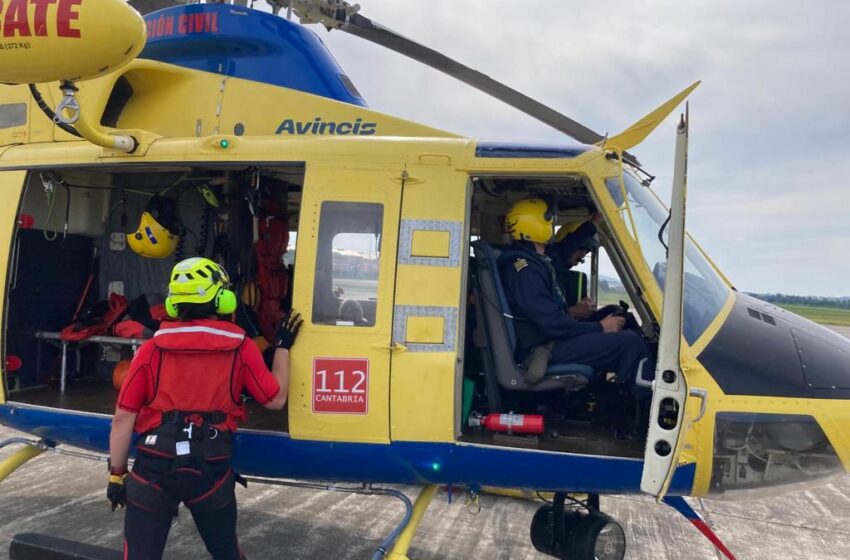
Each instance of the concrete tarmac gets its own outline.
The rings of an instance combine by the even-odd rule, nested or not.
[[[279,559],[304,560],[367,559],[401,519],[404,508],[398,500],[383,496],[365,496],[252,484],[247,489],[237,488],[240,511],[238,527],[241,545],[251,560]],[[691,499],[690,503],[699,511],[739,559],[805,560],[845,560],[850,558],[850,477],[845,476],[829,484],[787,496],[737,502]],[[39,532],[120,550],[124,515],[110,512],[105,496],[105,466],[90,460],[47,453],[29,462],[0,485],[0,559],[8,558],[8,544],[16,533]],[[444,493],[434,500],[411,547],[410,557],[419,560],[543,560],[549,557],[534,551],[528,536],[530,519],[540,504],[531,501],[482,495],[480,514],[467,508],[463,495],[455,495],[451,505]],[[706,539],[669,507],[656,505],[652,499],[634,496],[603,496],[602,509],[623,524],[627,533],[629,560],[697,560],[722,558]],[[165,555],[166,560],[192,560],[207,557],[187,511],[182,510],[172,529]],[[0,426],[0,440],[20,434]],[[419,489],[412,487],[397,487],[413,499]],[[14,451],[8,448],[0,451],[0,460]]]
[[[829,326],[829,328],[848,338],[850,338],[850,326]]]

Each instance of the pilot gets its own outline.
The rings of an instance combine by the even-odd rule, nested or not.
[[[595,371],[615,372],[619,381],[633,386],[639,363],[650,355],[649,349],[639,333],[629,330],[623,331],[626,319],[610,314],[597,321],[579,321],[568,314],[564,293],[558,283],[555,270],[545,250],[554,233],[554,215],[546,201],[539,198],[530,198],[513,203],[505,219],[505,225],[515,242],[498,257],[500,274],[511,309],[517,317],[518,346],[516,359],[521,362],[537,347],[552,342],[550,363],[577,363],[592,367]],[[592,219],[589,224],[596,230]]]
[[[571,269],[584,262],[585,257],[599,249],[600,245],[597,233],[597,228],[603,218],[599,212],[592,212],[589,220],[582,222],[573,222],[565,224],[559,228],[551,243],[547,245],[545,251],[555,269],[558,282],[565,296],[568,314],[573,318],[584,321],[598,321],[607,316],[613,314],[626,318],[625,329],[639,330],[640,326],[633,314],[627,311],[628,306],[611,304],[597,310],[595,301],[587,296],[586,274]]]
[[[582,320],[590,319],[596,310],[596,303],[590,298],[586,297],[586,291],[585,274],[578,272],[571,272],[572,268],[584,262],[586,256],[599,248],[599,241],[597,235],[597,228],[602,219],[601,213],[593,212],[588,220],[584,222],[574,222],[563,225],[558,231],[551,243],[547,245],[545,251],[555,269],[558,282],[564,293],[568,308],[568,314],[575,319]],[[604,315],[597,315],[594,319],[599,320],[614,310],[608,309]]]
[[[260,351],[238,326],[221,318],[234,312],[237,301],[224,268],[206,258],[187,258],[173,267],[165,303],[168,314],[178,320],[164,322],[153,338],[140,347],[121,386],[110,436],[110,463],[107,496],[113,508],[126,505],[125,530],[125,559],[161,559],[173,518],[181,501],[187,506],[210,555],[216,559],[244,559],[236,537],[237,508],[234,489],[236,480],[245,483],[229,466],[236,425],[247,416],[241,396],[243,388],[265,408],[280,410],[286,403],[289,381],[289,351],[303,322],[298,314],[290,311],[277,331],[272,371],[267,370]],[[138,434],[133,472],[128,476],[127,459],[134,432]]]

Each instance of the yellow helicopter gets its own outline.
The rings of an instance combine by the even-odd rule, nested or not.
[[[649,493],[685,514],[727,557],[734,557],[681,497],[687,496],[747,497],[826,481],[850,468],[850,342],[807,320],[738,292],[685,231],[688,120],[683,115],[677,130],[673,196],[668,209],[655,196],[633,151],[695,89],[695,83],[619,134],[606,137],[494,80],[376,23],[342,0],[295,0],[274,3],[275,14],[232,3],[189,4],[140,14],[120,0],[10,0],[0,7],[0,145],[0,185],[10,202],[0,208],[0,271],[4,276],[4,391],[0,398],[0,423],[40,437],[0,464],[0,479],[47,448],[67,445],[105,453],[115,399],[112,376],[156,326],[156,299],[174,259],[196,254],[217,259],[232,273],[243,300],[233,319],[250,330],[262,347],[269,328],[289,308],[301,309],[307,320],[293,352],[288,410],[274,415],[255,408],[237,439],[234,467],[251,477],[425,485],[408,522],[376,550],[376,558],[405,558],[416,528],[439,484],[554,492],[531,521],[531,541],[539,551],[561,559],[624,558],[624,529],[599,509],[600,494]],[[531,195],[557,202],[559,225],[585,220],[593,210],[602,213],[601,250],[593,256],[586,288],[594,300],[601,296],[600,252],[610,258],[647,342],[658,352],[657,375],[638,380],[653,390],[648,433],[637,442],[618,430],[627,414],[606,376],[588,385],[580,368],[531,385],[514,359],[516,326],[494,265],[504,235],[503,216],[512,203]],[[304,23],[350,33],[438,69],[513,106],[573,139],[554,146],[476,140],[373,111],[313,31]],[[280,17],[281,8],[301,21]]]

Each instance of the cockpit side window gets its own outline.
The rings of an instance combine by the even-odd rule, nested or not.
[[[619,209],[619,215],[623,220],[627,229],[639,246],[646,262],[662,291],[665,283],[667,253],[666,246],[668,233],[666,227],[659,240],[659,232],[670,214],[650,188],[642,185],[628,173],[623,173],[622,185],[618,176],[606,179],[606,188]],[[688,344],[694,345],[721,310],[729,295],[730,289],[697,247],[690,239],[686,239],[685,250],[684,301],[683,334]]]

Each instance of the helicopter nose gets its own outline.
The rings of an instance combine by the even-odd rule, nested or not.
[[[739,293],[727,320],[698,357],[727,395],[739,395],[826,399],[850,399],[850,340],[820,325],[772,305]]]
[[[698,358],[727,396],[757,397],[740,401],[739,411],[719,411],[715,418],[714,458],[711,488],[713,494],[735,494],[743,490],[751,494],[774,494],[827,480],[850,469],[850,429],[850,409],[846,401],[850,400],[850,340],[824,327],[777,307],[743,294],[736,294],[732,312]],[[753,413],[754,404],[759,404],[759,413]]]

